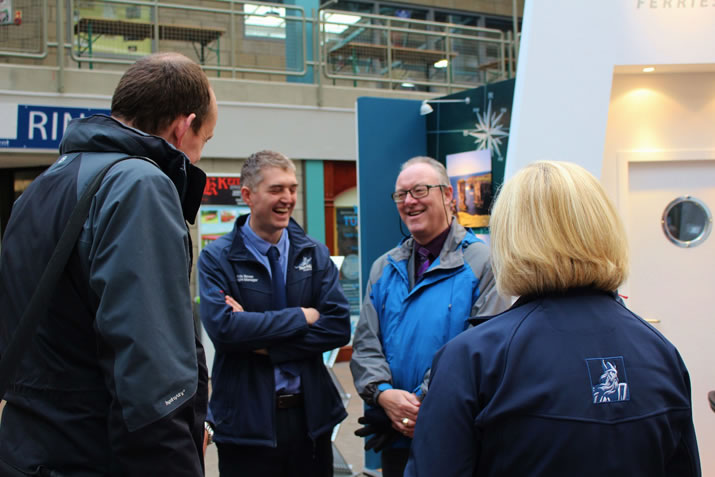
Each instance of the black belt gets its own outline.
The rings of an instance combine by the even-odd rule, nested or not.
[[[276,405],[278,409],[286,409],[298,407],[303,406],[304,401],[303,394],[286,394],[282,395],[276,395]]]

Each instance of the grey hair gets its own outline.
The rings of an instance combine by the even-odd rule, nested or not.
[[[296,172],[295,164],[286,156],[282,153],[268,150],[263,150],[252,154],[244,163],[241,170],[241,183],[242,187],[246,187],[253,190],[262,182],[263,178],[261,172],[265,167],[276,167],[286,171]]]
[[[424,156],[417,156],[408,160],[401,165],[400,172],[415,164],[427,164],[431,166],[438,174],[441,185],[448,186],[450,185],[450,183],[445,166],[436,160],[430,157]]]

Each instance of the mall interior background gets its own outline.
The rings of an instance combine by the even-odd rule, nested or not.
[[[415,146],[440,158],[447,134],[462,147],[490,104],[489,89],[510,84],[514,104],[491,98],[505,139],[501,158],[493,157],[494,185],[530,161],[546,158],[579,162],[599,177],[627,223],[629,236],[654,247],[631,247],[635,258],[632,275],[625,287],[631,308],[647,317],[679,347],[692,374],[694,411],[705,475],[715,475],[715,456],[705,450],[715,446],[715,424],[704,393],[715,386],[708,341],[715,333],[708,300],[714,246],[708,241],[697,247],[678,249],[667,242],[660,227],[663,210],[671,199],[697,193],[707,205],[712,186],[696,179],[708,176],[715,157],[715,28],[715,7],[713,3],[628,0],[526,2],[522,0],[426,0],[398,2],[292,0],[270,3],[224,0],[123,1],[114,0],[3,0],[0,4],[0,229],[7,221],[13,201],[36,176],[56,159],[57,145],[68,119],[108,109],[112,91],[128,63],[152,51],[179,51],[202,63],[215,89],[220,109],[215,138],[207,145],[200,166],[214,177],[236,177],[246,156],[263,148],[277,149],[296,160],[301,188],[294,218],[339,257],[361,254],[360,227],[367,233],[359,205],[377,183],[361,179],[360,165],[371,162],[361,155],[360,141],[371,141],[359,133],[358,98],[406,101],[410,106],[405,122],[422,122],[425,134],[400,138],[411,147],[389,146],[389,156],[366,172],[385,179]],[[434,105],[434,113],[419,116],[422,100],[473,97],[471,105]],[[360,291],[352,258],[346,262],[346,286],[356,305]],[[202,243],[200,223],[192,228],[195,257]],[[384,219],[395,225],[396,212],[383,204]],[[451,126],[449,121],[462,114],[471,125]],[[391,139],[382,135],[376,149]]]

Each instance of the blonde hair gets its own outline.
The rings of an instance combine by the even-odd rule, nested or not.
[[[498,291],[503,295],[522,296],[579,287],[593,287],[612,292],[625,280],[629,268],[628,248],[624,228],[615,208],[597,179],[582,167],[568,162],[541,161],[530,164],[505,183],[498,195],[490,218],[492,264],[494,269]]]

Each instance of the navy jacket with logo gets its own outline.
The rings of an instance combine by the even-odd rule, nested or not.
[[[511,309],[456,337],[437,353],[433,364],[430,390],[421,407],[410,459],[404,476],[627,476],[631,477],[700,476],[700,465],[692,417],[689,374],[675,347],[655,329],[626,308],[614,294],[585,289],[519,300]]]
[[[273,311],[270,273],[244,245],[240,229],[248,216],[238,218],[232,231],[209,244],[202,252],[198,261],[201,317],[203,324],[216,349],[212,373],[212,391],[209,414],[215,428],[215,441],[244,445],[276,446],[274,365],[291,361],[299,367],[309,437],[313,439],[329,431],[347,415],[334,385],[323,363],[322,353],[347,344],[350,336],[349,307],[338,281],[338,271],[330,258],[327,248],[308,237],[292,218],[287,229],[290,241],[286,282],[286,295],[288,308]],[[318,309],[321,317],[312,325],[308,326],[301,307]],[[223,294],[228,294],[242,305],[244,312],[234,312],[225,303]],[[260,349],[268,349],[268,356],[253,352]]]

